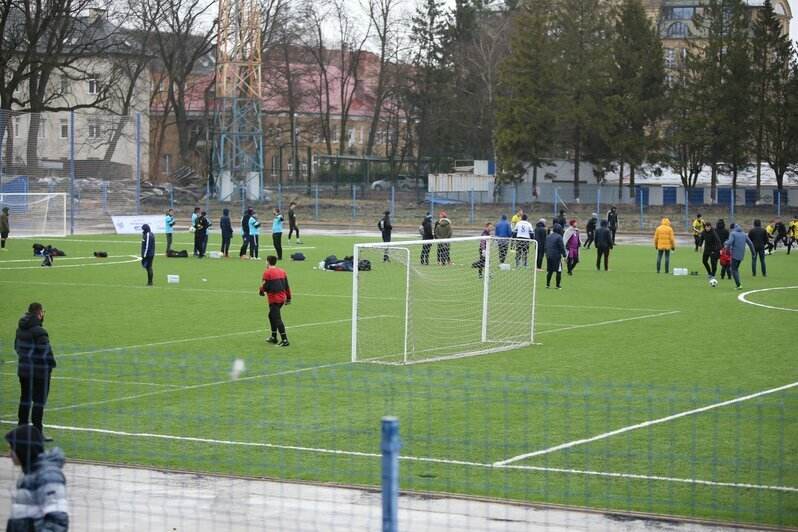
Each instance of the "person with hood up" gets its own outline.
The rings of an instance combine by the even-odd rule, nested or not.
[[[753,244],[754,248],[752,259],[752,274],[755,278],[756,274],[757,257],[759,257],[761,265],[762,276],[766,278],[765,252],[768,245],[769,237],[766,230],[761,227],[761,219],[754,219],[754,226],[748,233],[748,237]]]
[[[432,222],[432,216],[428,211],[421,223],[422,234],[421,232],[422,240],[433,240],[434,238]],[[423,244],[420,260],[422,265],[429,265],[429,256],[432,244]]]
[[[509,244],[509,238],[512,238],[512,231],[511,224],[508,222],[506,214],[502,214],[501,219],[495,226],[494,235],[498,238],[497,245],[499,253],[500,263],[504,263],[508,252]]]
[[[545,244],[548,232],[546,226],[546,218],[540,218],[534,229],[534,238],[537,242],[537,246],[536,267],[538,271],[542,271],[542,266],[545,250]]]
[[[587,223],[586,226],[587,239],[584,245],[585,249],[590,249],[590,244],[594,242],[597,220],[597,213],[592,213],[591,217]]]
[[[718,237],[710,222],[705,222],[701,236],[701,241],[698,248],[703,247],[703,255],[702,262],[707,272],[707,278],[714,278],[717,271],[717,265],[720,254],[722,243]]]
[[[550,234],[546,237],[545,246],[545,250],[547,261],[547,269],[546,288],[550,288],[550,283],[552,275],[556,273],[556,289],[561,289],[562,258],[566,257],[566,250],[562,235],[562,225],[555,223]]]
[[[153,265],[155,254],[155,238],[148,224],[144,224],[142,228],[141,255],[141,262],[142,266],[147,272],[148,279],[147,286],[153,286]]]
[[[242,239],[243,243],[240,249],[239,258],[247,258],[247,250],[250,245],[250,229],[249,222],[253,211],[251,207],[247,207],[245,213],[241,219],[241,231]]]
[[[10,231],[9,218],[9,207],[2,207],[2,214],[0,214],[0,249],[3,251],[7,251],[6,244]]]
[[[725,249],[731,252],[731,274],[735,282],[737,290],[742,290],[743,287],[740,281],[739,272],[739,266],[745,258],[745,250],[746,244],[750,249],[754,256],[756,252],[752,241],[742,230],[739,224],[735,224],[732,228],[729,238],[724,244]]]
[[[32,302],[29,306],[26,314],[19,320],[15,338],[14,347],[18,357],[17,373],[21,390],[18,411],[18,425],[26,425],[30,422],[43,434],[43,414],[49,393],[52,370],[56,367],[56,361],[50,344],[48,332],[43,328],[45,312],[41,303]],[[52,441],[49,437],[45,441]]]
[[[660,273],[662,256],[665,255],[665,273],[669,273],[669,259],[671,251],[675,251],[675,240],[674,233],[668,218],[663,218],[659,227],[655,230],[654,239],[654,245],[658,252],[657,261],[657,273]]]
[[[450,221],[446,216],[446,212],[441,212],[439,220],[435,224],[433,232],[436,240],[452,238],[452,226]],[[437,259],[439,264],[443,265],[447,265],[451,264],[450,251],[450,243],[440,243],[437,248]]]
[[[44,531],[53,532],[66,532],[69,527],[68,504],[66,493],[66,481],[63,469],[65,458],[63,451],[57,447],[49,451],[45,451],[44,442],[45,438],[37,428],[31,425],[17,426],[5,435],[5,439],[9,446],[9,454],[14,464],[20,466],[24,475],[16,482],[16,488],[12,493],[12,502],[6,530],[10,532]]]
[[[602,220],[600,223],[600,227],[596,230],[595,239],[595,247],[597,251],[596,264],[597,271],[600,271],[600,263],[603,255],[604,260],[604,272],[608,271],[608,259],[610,251],[614,246],[612,238],[612,234],[608,226],[607,220]]]
[[[569,276],[573,276],[573,271],[579,260],[579,249],[581,246],[581,242],[576,219],[570,219],[568,228],[565,231],[563,238],[567,253],[567,273]]]
[[[224,208],[222,217],[220,219],[220,227],[222,240],[221,247],[221,253],[225,258],[229,258],[229,248],[233,234],[233,230],[230,217],[229,216],[229,208]]]

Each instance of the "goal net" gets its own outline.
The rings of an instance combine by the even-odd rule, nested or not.
[[[9,223],[12,237],[51,236],[67,236],[67,193],[0,193],[0,208],[9,207]]]
[[[531,345],[534,340],[535,296],[536,284],[535,267],[536,241],[474,237],[466,238],[354,245],[355,265],[367,259],[371,270],[354,269],[352,361],[391,364],[410,364],[490,353]]]

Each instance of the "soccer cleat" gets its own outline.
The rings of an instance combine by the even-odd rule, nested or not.
[[[562,290],[562,287],[560,286],[556,286],[555,289],[558,290]]]
[[[267,344],[268,343],[277,344],[278,342],[278,340],[274,337],[270,337],[266,339]]]
[[[742,290],[743,288],[743,286],[741,285],[739,285],[735,288],[738,290]]]
[[[278,345],[278,347],[286,347],[290,345],[288,341],[286,340],[282,340]]]
[[[292,243],[290,238],[289,240],[288,238],[287,243],[290,245]]]
[[[241,255],[241,259],[247,260],[248,258],[248,256],[247,255],[243,255],[242,257]]]
[[[296,242],[298,244],[302,244],[302,241],[299,239],[297,239]]]
[[[42,435],[43,437],[43,441],[46,442],[52,442],[53,440],[53,438],[48,436]]]

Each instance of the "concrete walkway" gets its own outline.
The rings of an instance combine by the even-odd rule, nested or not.
[[[143,531],[227,531],[234,532],[256,530],[302,531],[381,531],[381,495],[375,490],[359,489],[151,470],[90,464],[68,463],[65,468],[70,509],[70,530],[86,532]],[[623,516],[516,505],[437,496],[402,495],[400,499],[399,522],[401,531],[518,531],[545,530],[555,532],[571,530],[634,531],[639,530],[715,532],[738,530],[734,529]],[[9,516],[10,491],[20,473],[8,457],[0,460],[0,482],[6,495],[0,498],[0,516]]]

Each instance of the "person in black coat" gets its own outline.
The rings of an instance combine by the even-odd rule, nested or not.
[[[198,251],[198,258],[204,258],[205,256],[207,241],[208,230],[211,224],[207,217],[207,213],[203,210],[198,218],[197,217],[195,236],[195,245]]]
[[[600,272],[600,263],[603,255],[604,260],[604,270],[608,272],[608,259],[610,251],[614,246],[612,233],[608,226],[607,220],[603,220],[600,222],[600,226],[596,231],[594,241],[595,247],[597,251],[596,267]]]
[[[388,210],[384,211],[384,216],[378,223],[378,227],[381,231],[382,237],[383,242],[390,242],[391,240],[392,225],[391,222],[391,212]],[[385,248],[384,255],[384,262],[388,262],[390,260],[389,255],[388,248]]]
[[[561,225],[554,223],[552,232],[546,237],[545,246],[545,250],[547,261],[547,270],[546,287],[550,289],[550,283],[552,275],[556,273],[556,289],[561,289],[562,265],[562,258],[566,258],[566,251],[562,235],[563,230]]]
[[[597,213],[593,213],[586,225],[586,229],[587,239],[585,243],[585,249],[590,249],[590,244],[594,242],[597,220]]]
[[[561,209],[558,216],[556,216],[553,220],[553,224],[558,224],[562,227],[565,227],[567,224],[567,222],[565,214],[566,211]]]
[[[432,224],[432,216],[428,211],[421,223],[422,231],[422,240],[433,240],[434,236]],[[429,265],[429,255],[432,244],[423,244],[420,261],[422,265]]]
[[[759,257],[761,265],[762,276],[766,278],[765,251],[769,243],[769,236],[766,230],[761,227],[761,219],[754,219],[754,227],[749,231],[748,236],[754,246],[754,253],[752,256],[752,275],[756,277],[756,271],[757,257]]]
[[[221,252],[224,257],[229,258],[229,248],[233,234],[233,230],[229,214],[229,209],[225,208],[223,211],[223,215],[220,220],[221,238],[222,236]]]
[[[14,345],[18,358],[17,372],[21,390],[18,411],[18,425],[26,425],[30,422],[43,434],[43,414],[49,393],[52,370],[56,367],[56,363],[47,332],[43,327],[45,312],[41,303],[34,302],[29,305],[27,313],[19,321]],[[52,438],[45,437],[45,441],[52,441]]]
[[[619,223],[617,208],[615,205],[612,205],[610,211],[608,211],[606,220],[612,235],[612,242],[614,247],[616,233]]]
[[[243,243],[240,249],[239,257],[243,257],[246,255],[248,247],[250,246],[250,240],[249,221],[253,211],[252,207],[247,207],[247,209],[241,220],[241,230]]]
[[[700,236],[699,247],[703,247],[703,255],[702,262],[707,272],[707,278],[714,278],[716,274],[718,261],[722,245],[721,241],[710,222],[705,222],[703,227],[704,229]]]
[[[147,286],[153,286],[153,265],[155,254],[155,238],[148,224],[145,224],[141,227],[143,232],[141,246],[142,267],[146,270],[148,279]]]
[[[546,222],[545,218],[541,218],[536,225],[534,231],[534,239],[536,240],[537,244],[536,269],[542,270],[542,263],[545,251],[545,244],[547,236]]]

